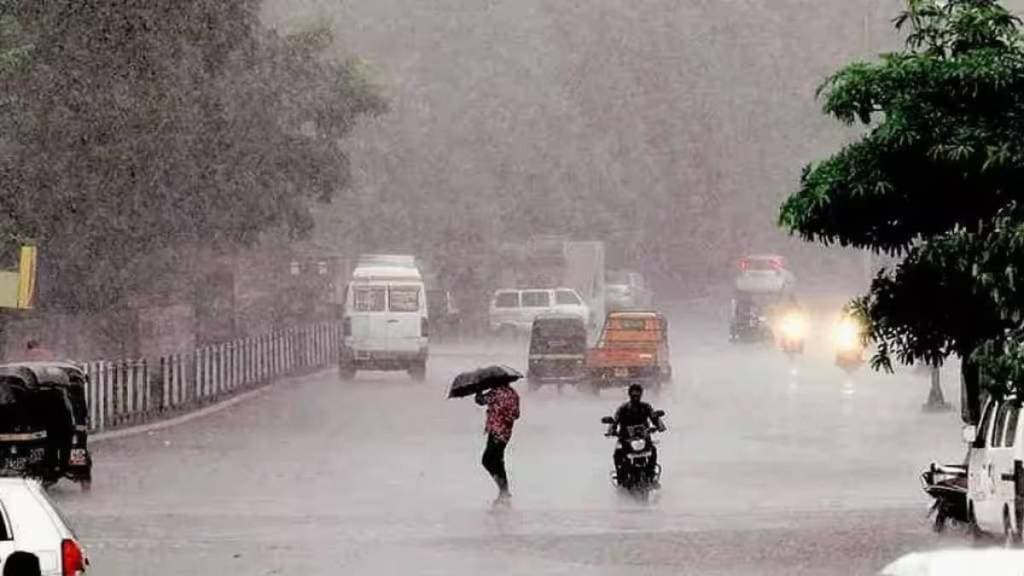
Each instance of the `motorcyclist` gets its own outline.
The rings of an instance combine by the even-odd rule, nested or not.
[[[613,459],[617,475],[622,478],[622,471],[626,461],[627,446],[630,439],[628,435],[631,426],[652,426],[659,431],[665,431],[665,425],[656,414],[652,405],[642,400],[644,389],[640,384],[631,384],[628,389],[629,400],[617,409],[606,435],[618,437],[619,441],[613,454]],[[651,469],[655,468],[657,461],[657,452],[653,442],[650,446],[652,453],[649,463]]]

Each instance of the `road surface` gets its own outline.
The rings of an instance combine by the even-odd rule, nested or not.
[[[766,347],[728,345],[717,315],[695,320],[675,311],[671,322],[675,383],[655,404],[668,411],[669,432],[660,439],[664,489],[655,503],[643,507],[618,498],[607,480],[612,446],[599,422],[626,396],[623,391],[605,391],[600,398],[546,389],[523,397],[522,414],[508,454],[514,499],[511,511],[491,512],[494,486],[480,467],[483,413],[471,400],[445,401],[446,386],[455,372],[493,361],[524,367],[525,351],[516,346],[475,343],[438,346],[425,384],[415,384],[400,375],[368,374],[342,384],[331,371],[285,382],[256,398],[209,417],[166,430],[97,445],[94,489],[86,494],[64,483],[53,494],[88,547],[96,575],[260,574],[529,574],[620,575],[631,574],[872,574],[904,552],[966,543],[957,535],[933,536],[925,517],[927,501],[918,486],[917,474],[932,459],[955,461],[962,457],[957,413],[921,414],[928,378],[908,372],[889,377],[864,371],[848,377],[829,363],[825,334],[819,334],[797,371],[778,353]],[[956,387],[947,381],[946,394],[955,398]]]

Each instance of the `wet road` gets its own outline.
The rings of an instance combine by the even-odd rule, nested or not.
[[[795,373],[784,357],[768,348],[725,344],[723,324],[678,312],[672,317],[675,384],[654,403],[667,411],[670,429],[658,445],[665,470],[661,498],[645,508],[617,498],[607,479],[612,446],[599,422],[625,395],[608,390],[599,398],[547,389],[523,396],[523,411],[508,454],[514,497],[513,509],[495,514],[489,507],[495,488],[479,466],[483,413],[470,401],[445,401],[447,381],[459,370],[495,360],[523,367],[523,350],[475,344],[437,346],[427,384],[413,384],[400,375],[369,374],[345,385],[331,372],[282,383],[258,397],[210,417],[167,430],[96,445],[96,481],[92,493],[82,494],[72,485],[59,485],[54,494],[89,548],[94,573],[107,575],[254,574],[871,574],[906,551],[961,543],[956,536],[933,537],[924,516],[927,500],[918,488],[917,473],[932,459],[957,461],[962,455],[957,414],[922,415],[928,380],[912,373],[884,376],[862,371],[849,378],[829,363],[824,337],[819,338]],[[957,389],[949,379],[945,392],[955,399]]]

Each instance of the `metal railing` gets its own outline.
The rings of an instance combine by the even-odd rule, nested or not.
[[[90,378],[86,393],[91,431],[97,432],[154,421],[202,408],[238,393],[264,385],[277,378],[304,373],[329,366],[336,362],[341,336],[340,324],[327,323],[286,330],[202,348],[188,354],[175,354],[152,359],[89,362],[82,365]]]

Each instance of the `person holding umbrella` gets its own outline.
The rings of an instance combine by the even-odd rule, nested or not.
[[[475,394],[475,400],[478,405],[487,406],[485,429],[487,436],[487,442],[482,458],[482,465],[495,481],[499,492],[494,505],[508,505],[511,497],[505,463],[505,451],[512,434],[514,423],[520,416],[520,403],[518,393],[511,387],[511,383],[522,378],[522,374],[510,368],[502,366],[494,366],[461,374],[454,381],[448,397],[453,398]]]

